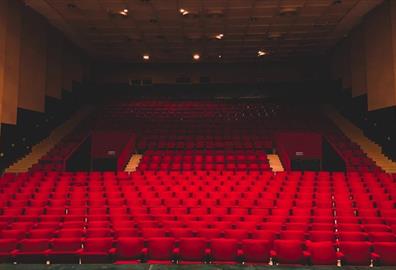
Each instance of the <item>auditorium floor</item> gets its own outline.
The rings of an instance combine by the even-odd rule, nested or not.
[[[340,267],[332,266],[256,266],[230,265],[150,265],[146,264],[132,265],[112,265],[108,264],[96,265],[26,265],[28,264],[14,265],[0,264],[0,270],[70,270],[68,269],[75,270],[198,270],[243,270],[241,269],[255,270],[263,269],[274,270],[340,270]],[[351,270],[364,270],[368,269],[389,270],[395,270],[396,266],[386,267],[376,267],[374,268],[366,267],[346,266],[342,269]]]

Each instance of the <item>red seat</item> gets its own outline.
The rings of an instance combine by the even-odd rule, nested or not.
[[[296,240],[275,240],[274,243],[273,249],[271,252],[271,256],[275,262],[282,264],[306,264],[307,259],[304,253],[304,242]]]
[[[84,247],[82,251],[81,252],[81,263],[92,263],[96,264],[103,263],[110,263],[111,261],[110,255],[113,243],[113,239],[111,238],[89,238],[91,239],[86,239],[84,242]]]
[[[118,239],[116,242],[115,248],[111,250],[111,253],[114,254],[115,264],[132,264],[139,263],[143,259],[144,255],[144,242],[142,238],[123,237]]]
[[[370,249],[371,249],[371,243],[369,242],[355,241],[340,241],[339,244],[340,254],[341,260],[343,265],[350,265],[369,266],[371,262],[372,256]]]
[[[215,263],[236,263],[241,262],[241,253],[239,249],[238,248],[238,241],[235,239],[212,239],[210,242],[210,257],[212,262]]]
[[[372,242],[396,242],[396,235],[392,233],[386,232],[372,232],[368,234],[369,240]]]
[[[25,239],[20,242],[19,247],[15,252],[16,260],[19,263],[34,263],[43,264],[45,263],[47,259],[47,255],[49,251],[49,240],[47,239]]]
[[[15,239],[0,239],[0,263],[12,263],[14,260],[14,255],[16,251],[18,241]]]
[[[272,241],[265,240],[251,239],[244,239],[241,243],[242,257],[242,261],[246,263],[259,263],[268,264],[269,262],[270,257],[270,253],[272,246]]]
[[[375,263],[376,265],[385,266],[395,266],[396,264],[396,255],[395,257],[396,251],[396,243],[388,242],[378,242],[373,244],[373,248],[375,255]]]
[[[53,239],[51,243],[51,248],[48,253],[48,257],[51,263],[64,263],[62,264],[69,263],[75,264],[79,263],[79,255],[82,250],[82,244],[80,238],[62,238],[58,239]]]
[[[207,258],[209,251],[207,248],[207,243],[205,239],[197,237],[198,238],[180,238],[178,242],[178,248],[175,249],[175,253],[178,263],[201,263],[205,262],[209,258]]]
[[[147,240],[147,250],[145,255],[148,263],[170,263],[174,261],[175,259],[174,249],[175,247],[175,240],[176,239],[172,238],[156,237],[158,238],[151,238]]]
[[[307,242],[307,247],[310,263],[314,265],[337,265],[338,255],[337,257],[336,248],[334,242],[324,241],[326,242]]]

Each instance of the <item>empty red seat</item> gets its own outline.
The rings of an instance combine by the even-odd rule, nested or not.
[[[156,238],[151,238],[147,240],[147,249],[145,254],[147,262],[150,263],[170,263],[174,261],[175,259],[174,249],[175,247],[175,239],[173,238],[168,238],[158,237]]]
[[[49,240],[47,239],[24,239],[19,243],[19,247],[14,254],[15,254],[16,260],[19,263],[34,263],[43,264],[45,263],[47,259],[47,255],[49,251]]]
[[[256,263],[268,264],[269,262],[270,257],[270,253],[272,246],[272,241],[267,240],[255,239],[245,239],[241,241],[241,248],[242,252],[241,253],[242,261],[246,263],[251,263],[258,264]]]
[[[304,253],[304,242],[296,240],[274,240],[273,250],[271,252],[271,256],[276,263],[285,264],[306,264],[307,258]]]
[[[207,241],[203,238],[196,237],[194,238],[180,238],[178,242],[178,248],[174,249],[176,258],[179,263],[202,263],[208,261],[208,256],[210,251],[207,248]]]
[[[84,241],[84,247],[80,254],[81,259],[81,263],[92,263],[96,264],[103,263],[109,263],[111,262],[111,258],[110,256],[113,244],[113,239],[111,238],[89,238]]]
[[[241,262],[241,253],[238,247],[238,241],[235,239],[212,239],[210,242],[210,260],[214,263],[232,263],[230,264]]]
[[[0,239],[0,263],[12,263],[14,260],[14,254],[15,256],[18,241],[15,239]]]
[[[114,256],[115,264],[132,264],[139,263],[144,257],[144,240],[141,238],[123,237],[116,240],[115,248],[110,251]]]
[[[395,266],[396,264],[396,258],[395,253],[396,255],[396,243],[392,242],[376,242],[378,243],[373,243],[373,248],[374,252],[375,262],[376,265],[385,266]]]
[[[371,242],[355,241],[340,241],[338,245],[339,245],[340,257],[343,265],[349,265],[370,266],[372,257],[371,250]]]
[[[336,251],[336,247],[334,243],[335,242],[326,241],[322,242],[307,242],[307,248],[309,260],[311,264],[316,265],[337,265],[338,256]]]
[[[71,264],[69,263],[75,264],[79,263],[79,256],[81,251],[82,246],[81,239],[77,238],[61,238],[57,239],[53,239],[51,242],[51,247],[48,253],[48,257],[51,263],[57,264],[66,263]]]

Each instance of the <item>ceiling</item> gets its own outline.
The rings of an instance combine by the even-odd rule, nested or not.
[[[263,59],[280,59],[323,55],[352,29],[369,11],[382,2],[382,0],[25,0],[26,4],[45,16],[54,25],[60,29],[76,43],[85,49],[93,56],[102,60],[138,63],[144,61],[142,55],[150,54],[149,62],[193,62],[193,53],[200,53],[200,62],[248,62]],[[269,53],[261,58],[257,56],[258,49]],[[126,17],[118,13],[124,9],[129,10]],[[180,13],[180,9],[186,10],[189,14],[184,16]],[[224,35],[222,39],[215,38],[219,33]]]

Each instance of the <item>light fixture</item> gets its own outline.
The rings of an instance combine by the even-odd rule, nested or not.
[[[220,33],[219,35],[218,33],[215,37],[216,39],[221,40],[224,36],[224,34]]]
[[[263,51],[264,50],[260,50],[257,52],[257,56],[260,57],[267,55],[267,52]]]
[[[150,59],[150,56],[148,54],[144,54],[146,55],[143,55],[143,59],[146,60],[146,61]]]
[[[129,10],[125,8],[125,9],[122,10],[118,13],[123,16],[128,16],[128,14]]]
[[[221,56],[223,55],[219,54],[218,57],[220,59],[223,57]]]
[[[196,53],[196,54],[193,55],[193,59],[195,60],[199,60],[200,59],[200,55]]]
[[[182,8],[179,9],[180,14],[184,16],[189,14],[189,11],[186,10]]]

